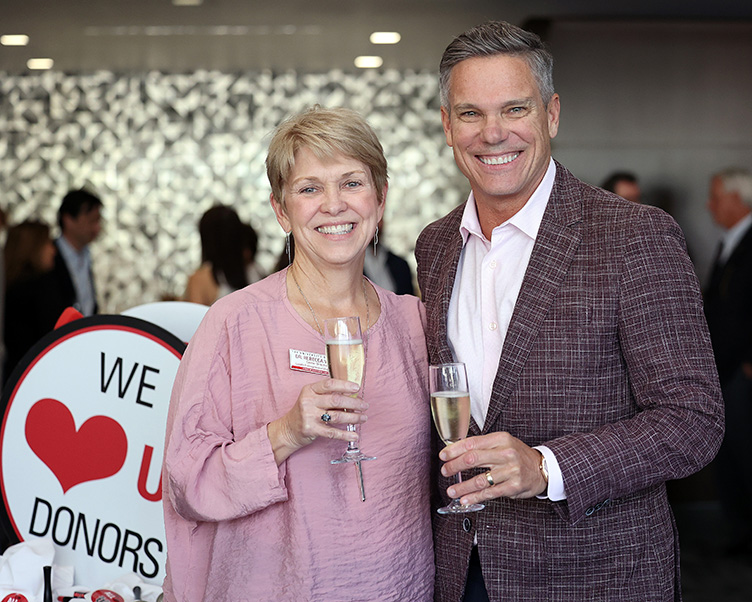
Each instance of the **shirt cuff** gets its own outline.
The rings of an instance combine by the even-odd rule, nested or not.
[[[547,490],[542,494],[535,497],[540,499],[548,499],[552,501],[561,501],[566,499],[566,494],[563,481],[563,476],[557,460],[553,452],[547,446],[535,446],[534,449],[538,450],[542,454],[546,461],[548,472],[548,485]]]

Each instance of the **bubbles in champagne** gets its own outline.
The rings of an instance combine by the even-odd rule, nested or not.
[[[468,392],[440,391],[431,394],[431,408],[433,419],[440,437],[447,445],[466,438],[471,414],[470,399]]]
[[[331,340],[326,343],[327,358],[330,375],[332,378],[354,382],[361,386],[364,366],[364,349],[362,340]]]

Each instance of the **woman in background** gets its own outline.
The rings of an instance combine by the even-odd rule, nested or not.
[[[56,250],[47,225],[40,222],[29,220],[13,226],[8,230],[4,253],[5,285],[4,339],[6,350],[6,360],[3,372],[5,380],[9,377],[12,370],[25,353],[45,334],[53,329],[58,317],[54,308],[48,302],[49,296],[50,274],[53,267]]]
[[[228,206],[217,205],[205,212],[199,223],[202,253],[202,265],[189,279],[184,297],[186,301],[207,305],[211,305],[214,301],[259,279],[261,275],[254,263],[257,245],[257,237],[253,228],[248,224],[242,223],[235,210]]]
[[[168,554],[164,589],[166,602],[212,600],[426,602],[433,600],[433,554],[429,502],[430,424],[423,306],[416,297],[399,296],[373,285],[363,275],[364,255],[383,213],[387,187],[387,166],[380,143],[367,123],[353,111],[314,108],[281,124],[271,139],[267,161],[272,206],[285,234],[294,234],[297,249],[291,266],[214,303],[189,345],[176,376],[168,415],[164,467],[164,504]],[[327,378],[322,320],[342,316],[360,316],[366,361],[360,397],[355,383]],[[355,464],[332,465],[329,461],[342,455],[346,441],[359,439],[364,450],[378,458],[362,465],[366,498],[362,502]],[[360,436],[343,425],[364,423]]]

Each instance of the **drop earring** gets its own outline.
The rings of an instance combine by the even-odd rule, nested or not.
[[[379,229],[377,225],[376,228],[373,239],[373,252],[375,256],[377,253],[378,235]]]
[[[291,231],[285,233],[285,245],[286,253],[288,257],[288,266],[291,265],[292,261],[291,248]]]

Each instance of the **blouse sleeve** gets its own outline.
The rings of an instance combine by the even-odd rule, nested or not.
[[[164,463],[167,489],[170,501],[176,512],[185,519],[195,521],[218,521],[231,520],[255,512],[275,503],[287,500],[287,490],[284,483],[285,463],[277,467],[267,432],[267,424],[262,424],[239,439],[235,438],[232,417],[232,376],[229,369],[230,337],[225,320],[210,310],[188,347],[179,368],[173,388],[168,415]],[[247,403],[264,403],[261,398]]]

